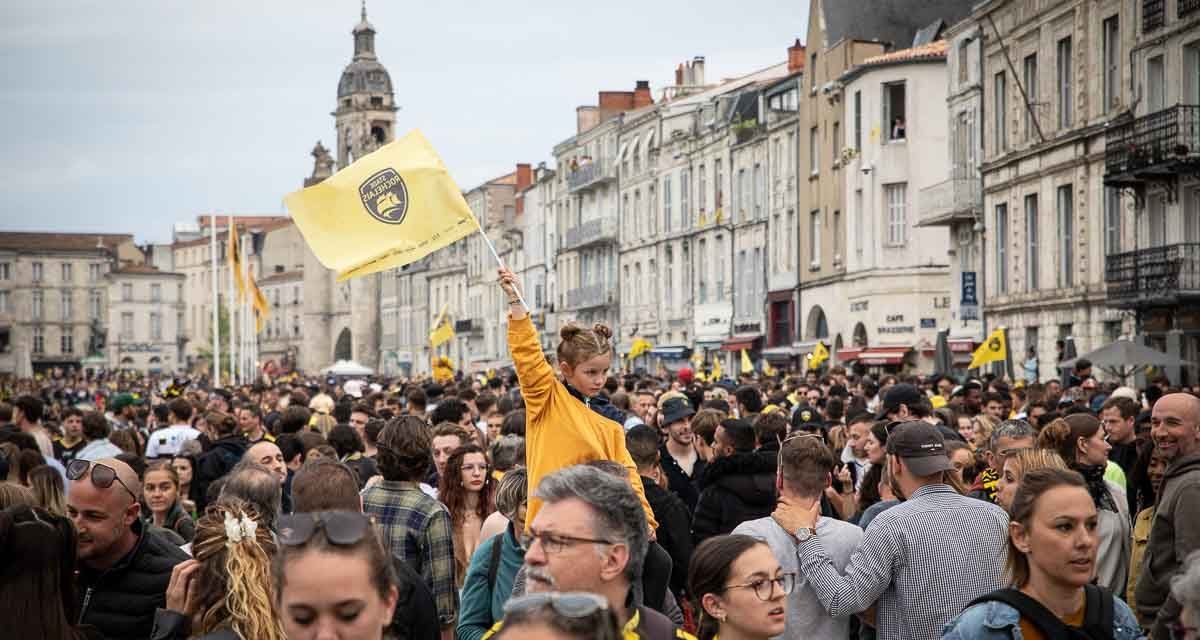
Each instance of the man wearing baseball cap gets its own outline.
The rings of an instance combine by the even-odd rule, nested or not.
[[[694,511],[699,496],[698,481],[704,470],[706,463],[698,454],[693,443],[696,436],[691,430],[690,421],[695,412],[689,400],[685,397],[671,397],[664,402],[662,408],[662,431],[666,441],[661,448],[661,466],[668,480],[668,489],[680,497],[688,507],[689,512]]]
[[[801,572],[829,614],[838,617],[876,607],[874,624],[879,640],[901,639],[932,640],[940,638],[943,626],[972,600],[1001,587],[1007,540],[1008,517],[999,506],[960,495],[946,481],[953,467],[947,455],[943,435],[935,426],[921,420],[896,424],[890,429],[886,453],[895,492],[907,500],[881,513],[865,531],[862,542],[843,571],[837,571],[816,528],[820,510],[819,502],[810,508],[802,508],[781,497],[773,518],[796,538]]]

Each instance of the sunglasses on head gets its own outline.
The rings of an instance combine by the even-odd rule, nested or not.
[[[551,593],[536,593],[510,599],[504,606],[505,619],[515,623],[529,616],[536,616],[538,612],[548,608],[557,619],[551,621],[551,625],[561,630],[578,634],[583,633],[597,640],[619,640],[621,636],[617,621],[606,600],[596,594],[584,592],[553,592]]]
[[[91,468],[90,479],[94,486],[103,489],[109,489],[115,481],[136,501],[138,497],[119,477],[115,469],[105,464],[95,463],[85,460],[76,459],[67,464],[66,471],[66,478],[73,481],[80,480]]]
[[[362,513],[350,512],[324,511],[326,512],[297,513],[280,516],[278,523],[278,539],[281,544],[289,546],[298,546],[307,543],[318,529],[324,529],[326,538],[334,545],[345,546],[356,544],[363,539],[370,524],[369,518]]]

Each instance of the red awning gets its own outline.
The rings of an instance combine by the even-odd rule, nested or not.
[[[751,335],[747,336],[734,336],[726,340],[722,343],[721,350],[729,352],[737,352],[744,349],[751,350],[756,342],[761,339],[762,335]]]
[[[890,365],[898,365],[902,363],[904,356],[913,348],[910,346],[880,346],[861,349],[844,349],[838,351],[838,358],[848,361],[857,361],[861,364],[867,366]]]
[[[970,339],[966,339],[952,340],[954,339],[948,341],[949,346],[952,353],[973,353],[976,347],[975,341]]]
[[[846,362],[852,361],[857,359],[859,354],[863,349],[861,348],[855,347],[853,348],[845,348],[836,351],[836,356],[839,361]]]

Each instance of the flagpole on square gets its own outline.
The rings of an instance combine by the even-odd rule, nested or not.
[[[220,387],[221,376],[220,371],[220,341],[219,318],[219,281],[218,256],[216,235],[217,217],[215,213],[211,215],[210,235],[211,281],[212,305],[212,370],[213,376],[212,383],[215,388]]]
[[[507,268],[506,266],[498,254],[490,239],[483,230],[482,226],[478,226],[479,233],[483,238],[486,245],[501,268]],[[525,308],[527,313],[532,313],[532,310],[523,297],[519,289],[513,288],[516,292],[518,299]]]

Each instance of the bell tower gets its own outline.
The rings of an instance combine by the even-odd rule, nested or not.
[[[333,114],[337,131],[336,165],[340,169],[395,138],[395,114],[398,108],[395,104],[392,83],[386,68],[379,62],[375,49],[375,27],[368,21],[365,4],[363,0],[360,22],[352,29],[354,48],[353,60],[345,67],[338,84],[336,109]]]

